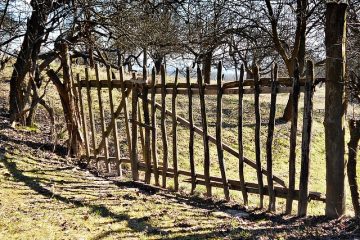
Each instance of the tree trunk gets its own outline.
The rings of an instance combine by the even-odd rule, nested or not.
[[[45,29],[45,25],[49,14],[53,4],[53,1],[40,1],[32,0],[31,5],[33,8],[32,14],[27,24],[27,30],[16,61],[14,65],[14,69],[10,81],[9,109],[11,121],[19,121],[23,126],[26,122],[26,116],[22,113],[27,102],[26,95],[26,88],[25,79],[26,75],[36,63],[42,42]]]
[[[359,189],[357,182],[357,176],[356,171],[358,147],[359,142],[360,138],[360,120],[354,121],[356,120],[350,120],[349,123],[350,136],[350,140],[348,144],[348,161],[347,170],[348,178],[352,200],[355,216],[359,217],[360,215]]]
[[[202,60],[203,67],[202,72],[204,81],[205,82],[203,83],[210,84],[211,74],[211,69],[212,55],[212,51],[210,51],[205,54]]]
[[[325,132],[326,162],[326,216],[333,218],[337,218],[345,214],[345,189],[344,185],[345,175],[345,141],[344,137],[345,133],[344,118],[344,114],[346,110],[346,104],[344,94],[346,54],[346,20],[347,4],[331,2],[326,4],[326,20],[325,33],[326,57],[326,79],[325,102],[325,120],[324,118]]]
[[[158,56],[158,57],[154,59],[154,63],[156,71],[156,75],[160,74],[162,62],[163,62],[163,56]]]
[[[67,129],[69,137],[68,142],[68,147],[69,155],[74,156],[79,156],[83,148],[83,137],[81,133],[80,115],[76,105],[74,90],[71,79],[70,58],[68,52],[68,48],[66,44],[61,44],[61,62],[63,70],[63,82],[61,82],[58,76],[52,69],[47,72],[48,75],[53,82],[57,89],[59,93],[62,106]]]

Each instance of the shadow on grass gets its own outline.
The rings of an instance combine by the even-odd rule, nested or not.
[[[2,162],[14,179],[16,181],[20,181],[24,183],[28,187],[32,190],[41,195],[45,197],[55,199],[66,204],[72,204],[76,207],[86,207],[90,209],[90,213],[94,213],[102,217],[106,218],[110,218],[118,222],[127,221],[128,227],[137,232],[143,232],[149,229],[153,229],[154,233],[159,233],[161,230],[154,228],[141,218],[132,218],[126,214],[121,214],[115,213],[110,210],[105,206],[101,204],[97,205],[90,204],[79,200],[70,199],[59,194],[57,194],[46,188],[36,181],[36,178],[34,178],[24,175],[22,171],[18,169],[16,163],[9,161],[6,157],[2,157]],[[109,234],[103,233],[101,235],[93,237],[95,239],[100,239],[107,236]],[[150,231],[148,234],[152,234]]]

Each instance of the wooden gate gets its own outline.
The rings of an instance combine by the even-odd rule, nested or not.
[[[241,191],[244,204],[248,205],[248,194],[258,194],[260,198],[260,207],[264,208],[264,195],[269,196],[269,210],[274,211],[276,198],[286,198],[286,213],[291,214],[294,199],[299,201],[298,216],[306,215],[308,200],[325,201],[324,197],[319,193],[309,191],[310,150],[312,121],[314,77],[313,64],[309,61],[307,65],[306,78],[300,79],[298,68],[292,78],[278,78],[276,64],[270,78],[260,78],[258,67],[253,67],[254,79],[244,81],[244,67],[241,68],[239,81],[222,82],[222,63],[218,65],[217,84],[203,84],[201,69],[197,69],[197,82],[192,84],[189,67],[186,71],[186,82],[179,82],[179,71],[176,70],[175,81],[170,83],[166,82],[166,70],[161,66],[160,83],[157,83],[154,69],[149,79],[145,68],[141,80],[133,76],[131,80],[124,80],[123,68],[119,68],[119,80],[114,79],[111,68],[107,67],[107,80],[100,80],[99,67],[95,66],[95,81],[89,78],[89,69],[85,68],[85,80],[81,80],[80,75],[77,75],[77,84],[86,149],[85,159],[89,162],[96,161],[96,168],[102,168],[101,163],[105,163],[105,171],[110,172],[113,162],[118,176],[122,176],[122,164],[130,164],[132,179],[139,182],[141,177],[146,184],[160,185],[164,188],[168,187],[167,178],[173,179],[175,192],[179,190],[179,176],[189,177],[182,182],[191,184],[191,193],[193,193],[197,185],[205,185],[207,197],[212,197],[212,188],[222,188],[226,200],[230,200],[230,190]],[[276,102],[278,93],[291,93],[292,103],[292,113],[289,156],[289,176],[288,183],[273,174],[273,141],[275,125]],[[222,131],[223,95],[236,95],[238,102],[238,119],[237,150],[223,141]],[[255,125],[255,161],[244,156],[243,131],[243,97],[248,94],[254,95]],[[262,153],[260,137],[262,125],[259,100],[260,94],[270,94],[271,98],[266,147],[266,169],[262,165]],[[300,93],[304,93],[304,102],[299,189],[295,189],[296,136],[298,129],[298,109]],[[188,146],[190,171],[179,169],[178,158],[178,125],[188,128],[189,133]],[[216,136],[209,135],[205,98],[208,94],[216,96]],[[238,159],[238,179],[228,179],[226,171],[226,164],[224,160],[224,151]],[[195,172],[195,133],[202,137],[203,155],[203,172]],[[210,176],[210,144],[215,144],[217,152],[217,162],[219,166],[221,177]],[[182,117],[177,114],[177,98],[180,94],[188,97],[188,117]],[[193,102],[195,97],[199,97],[201,118],[201,125],[196,127],[193,117]],[[257,183],[247,182],[244,175],[244,165],[256,169]],[[121,144],[119,140],[118,121],[124,126],[125,143],[126,147],[121,153]],[[100,120],[100,132],[101,138],[97,139],[96,121]],[[108,102],[103,101],[103,89],[108,90]],[[114,88],[120,93],[120,102],[114,99]],[[167,110],[167,95],[171,95],[171,107]],[[157,123],[157,111],[160,111],[160,129]],[[104,114],[104,104],[109,108],[109,115]],[[94,117],[94,111],[98,107],[99,119]],[[161,149],[162,162],[158,162],[158,153]],[[172,153],[172,167],[169,163],[169,152]],[[170,136],[172,141],[171,150],[168,143]],[[171,119],[171,126],[167,124],[166,119]],[[161,144],[157,141],[159,133],[161,137]],[[160,94],[160,103],[155,99]],[[139,141],[143,152],[139,152]],[[113,141],[109,147],[109,138]],[[266,176],[267,185],[263,184]],[[92,90],[96,90],[96,98]],[[172,134],[167,130],[171,127]]]

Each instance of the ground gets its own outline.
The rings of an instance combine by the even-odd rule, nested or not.
[[[76,159],[65,158],[66,150],[60,145],[54,151],[52,142],[45,126],[41,125],[37,128],[10,128],[7,116],[7,106],[8,82],[1,81],[0,92],[0,239],[225,239],[339,239],[351,239],[360,238],[358,227],[359,223],[347,217],[337,220],[329,220],[321,216],[302,218],[267,213],[253,208],[246,209],[240,205],[241,201],[234,199],[229,204],[219,200],[210,201],[200,196],[188,196],[185,188],[179,194],[129,181],[102,177],[95,172],[83,169]]]

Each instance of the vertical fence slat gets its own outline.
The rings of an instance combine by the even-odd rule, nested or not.
[[[275,211],[275,196],[273,180],[273,164],[272,151],[273,139],[275,123],[276,108],[277,88],[277,80],[278,68],[276,64],[275,66],[272,70],[271,83],[271,96],[270,113],[268,127],[268,133],[266,145],[267,165],[267,173],[268,171],[267,177],[269,197],[269,211]]]
[[[306,216],[307,212],[308,200],[308,196],[309,192],[308,187],[309,176],[310,164],[311,159],[310,158],[311,141],[312,123],[313,101],[313,82],[314,78],[313,65],[312,60],[307,62],[306,76],[305,89],[304,102],[303,125],[302,136],[301,167],[300,178],[299,193],[298,212],[298,216]]]
[[[105,136],[105,122],[103,104],[101,92],[100,78],[99,73],[99,69],[98,64],[95,64],[95,69],[96,81],[98,82],[98,86],[97,89],[99,106],[100,116],[101,126],[102,136],[104,139],[104,153],[105,159],[106,171],[109,172],[110,170],[109,158],[108,145],[108,137]]]
[[[109,95],[110,115],[112,124],[114,125],[113,132],[113,137],[115,149],[116,167],[117,174],[118,176],[122,176],[122,169],[121,162],[120,149],[118,135],[118,129],[116,119],[114,113],[114,105],[113,94],[112,89],[113,91],[111,72],[111,68],[109,67],[107,67],[107,78]]]
[[[155,70],[153,67],[152,72],[152,77],[151,82],[152,86],[151,99],[151,112],[152,136],[152,147],[151,151],[152,153],[153,165],[155,181],[155,185],[159,187],[159,176],[158,167],[157,148],[157,137],[156,118],[156,105],[155,107],[156,99],[156,89],[155,87],[156,83],[156,79]]]
[[[85,146],[87,160],[87,164],[91,163],[90,162],[90,151],[88,135],[88,130],[85,112],[83,103],[82,94],[82,89],[80,85],[80,74],[78,73],[76,77],[76,79],[78,87],[78,92],[80,109],[81,119],[82,123],[83,131]]]
[[[138,130],[139,128],[140,138],[141,149],[142,151],[143,161],[146,161],[146,156],[145,141],[143,128],[142,113],[140,105],[141,105],[140,101],[138,100],[138,114],[137,122],[139,123]],[[141,97],[141,93],[138,92],[138,97]],[[139,90],[142,91],[142,90],[139,85]]]
[[[143,73],[143,78],[145,82],[144,86],[143,87],[143,109],[145,129],[145,159],[146,166],[145,179],[145,183],[149,184],[151,179],[151,156],[150,135],[150,119],[149,114],[148,93],[148,85],[146,84],[147,76],[147,71],[145,67],[144,66]]]
[[[101,93],[100,79],[99,74],[99,65],[97,64],[95,64],[95,76],[97,83],[98,81],[97,91],[99,106],[100,115],[101,131],[101,137],[104,138],[104,152],[105,160],[106,170],[109,171],[109,162],[108,164],[109,156],[109,146],[108,137],[105,136],[105,120],[103,104]]]
[[[222,143],[222,98],[223,94],[222,83],[222,64],[220,61],[218,65],[217,76],[217,99],[216,120],[216,142],[217,150],[219,165],[220,170],[223,183],[223,187],[225,198],[228,202],[230,199],[229,188],[226,174],[226,170],[224,161],[224,157]]]
[[[124,80],[123,75],[123,67],[121,66],[119,66],[119,75],[120,79],[121,87],[122,98],[124,98],[124,109],[125,127],[127,139],[127,143],[128,147],[129,155],[131,155],[131,138],[130,127],[128,111],[128,105],[127,98],[125,90]]]
[[[260,89],[259,85],[260,79],[258,66],[254,66],[253,68],[254,80],[255,92],[254,90],[255,110],[256,125],[255,128],[255,144],[256,162],[257,178],[258,180],[260,200],[260,208],[263,208],[263,201],[264,195],[263,184],[263,180],[261,164],[261,142],[260,138],[261,130],[261,123],[260,106],[259,101]]]
[[[186,79],[188,94],[188,106],[189,126],[189,132],[190,130],[189,137],[189,158],[190,164],[191,178],[191,182],[192,186],[191,189],[191,194],[193,194],[196,187],[196,174],[195,170],[194,153],[194,133],[193,112],[193,98],[190,80],[190,71],[188,66],[186,69]]]
[[[298,111],[298,105],[300,89],[299,80],[300,76],[299,67],[298,61],[296,59],[295,63],[292,92],[292,111],[291,122],[290,139],[290,143],[289,166],[289,186],[287,199],[286,204],[286,214],[291,214],[294,195],[295,186],[296,164],[296,143],[297,133]]]
[[[245,184],[244,167],[244,163],[243,142],[243,93],[244,71],[244,66],[242,63],[240,70],[240,75],[238,89],[239,87],[238,100],[238,136],[239,166],[239,175],[240,185],[242,193],[244,204],[244,205],[248,205],[248,196]]]
[[[207,191],[207,197],[211,197],[212,195],[211,185],[210,180],[210,159],[209,148],[208,131],[207,118],[206,114],[205,97],[205,87],[203,84],[202,74],[200,69],[198,66],[197,71],[197,78],[199,86],[200,107],[201,109],[201,116],[203,131],[204,154],[204,167],[205,183]]]
[[[179,186],[179,182],[178,177],[179,176],[178,171],[178,160],[177,135],[177,121],[176,117],[177,111],[176,113],[177,97],[177,91],[178,75],[179,71],[176,68],[174,87],[173,86],[172,103],[172,122],[173,140],[173,144],[172,142],[173,148],[173,158],[174,178],[174,191],[178,191]]]
[[[163,160],[162,181],[162,187],[166,188],[166,175],[168,168],[168,144],[166,126],[166,78],[165,73],[166,75],[165,69],[163,64],[161,67],[161,103],[162,107],[161,112],[161,130],[162,134],[163,152]]]
[[[139,180],[138,161],[138,156],[137,149],[138,139],[137,120],[137,116],[138,96],[138,88],[137,84],[133,84],[132,97],[132,101],[131,126],[131,131],[132,135],[131,137],[132,141],[131,148],[131,165],[132,177],[134,181],[138,181]]]
[[[90,85],[89,76],[89,70],[87,66],[85,69],[85,77],[86,83],[87,97],[88,107],[90,124],[91,136],[93,153],[96,160],[96,165],[97,169],[99,168],[97,156],[96,151],[96,147],[97,143],[96,138],[96,131],[94,119],[93,106],[92,102],[93,102]]]

